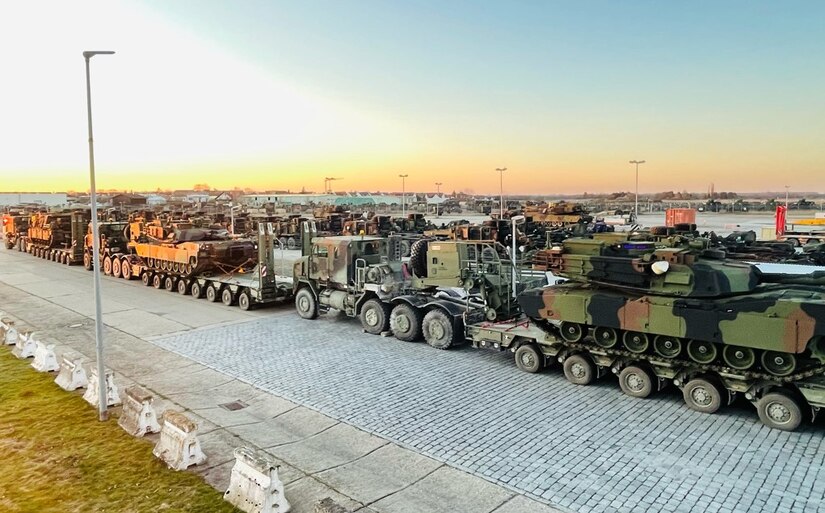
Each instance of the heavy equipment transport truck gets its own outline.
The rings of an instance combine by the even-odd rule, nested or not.
[[[277,233],[271,223],[259,223],[257,240],[241,240],[245,248],[248,246],[254,248],[255,254],[250,258],[245,258],[238,264],[217,260],[204,271],[190,274],[184,266],[148,265],[146,259],[135,253],[111,255],[112,269],[119,268],[120,273],[118,277],[129,280],[135,278],[141,280],[144,285],[176,292],[182,295],[191,295],[194,299],[205,298],[211,302],[222,302],[225,306],[237,305],[243,310],[290,299],[292,295],[292,279],[276,274],[274,253],[277,242]]]
[[[31,218],[24,243],[26,252],[39,257],[68,265],[80,264],[83,260],[84,246],[84,237],[90,218],[89,211],[74,211],[76,212],[53,213],[35,213]]]
[[[30,215],[10,214],[3,214],[2,224],[4,239],[4,244],[7,250],[16,248],[20,251],[24,251],[24,243],[28,230],[30,219]]]

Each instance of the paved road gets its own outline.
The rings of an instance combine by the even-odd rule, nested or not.
[[[718,415],[705,415],[686,409],[677,391],[664,392],[648,401],[622,396],[614,380],[608,378],[592,387],[576,387],[568,383],[556,368],[534,376],[519,372],[509,358],[468,348],[443,352],[428,347],[364,334],[357,323],[334,314],[311,322],[285,315],[154,339],[154,343],[247,382],[535,498],[581,512],[697,511],[758,512],[825,511],[825,473],[822,423],[792,434],[764,428],[749,405],[735,406]]]

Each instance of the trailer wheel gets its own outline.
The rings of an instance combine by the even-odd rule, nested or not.
[[[190,287],[187,282],[187,281],[183,279],[179,279],[177,282],[177,292],[181,295],[188,295],[190,292]]]
[[[585,354],[575,354],[565,359],[563,366],[564,375],[571,383],[579,385],[590,385],[596,378],[597,374],[595,365],[591,359]]]
[[[425,339],[429,345],[437,349],[447,349],[455,345],[459,342],[458,335],[455,330],[453,321],[446,313],[439,309],[434,309],[425,314],[422,326],[423,334]]]
[[[313,293],[308,287],[304,287],[299,289],[295,297],[295,302],[296,310],[300,317],[307,319],[315,319],[318,315],[318,311],[317,302]]]
[[[638,398],[644,398],[648,397],[655,391],[653,382],[654,378],[648,370],[636,365],[631,365],[623,369],[619,375],[619,382],[621,390],[627,395]]]
[[[231,290],[227,287],[222,290],[221,295],[221,299],[222,303],[226,306],[232,306],[235,302],[235,297]]]
[[[146,286],[148,286],[152,284],[152,275],[150,271],[145,269],[141,275],[141,279],[142,283]]]
[[[523,344],[515,351],[515,361],[518,368],[523,371],[529,373],[536,373],[542,370],[544,366],[544,357],[543,355],[534,344]]]
[[[722,395],[723,391],[718,384],[714,380],[701,377],[690,380],[682,389],[683,397],[687,406],[691,409],[701,412],[711,414],[719,410],[722,404]]]
[[[251,296],[249,290],[243,289],[238,295],[238,304],[239,308],[243,311],[248,311],[251,306]]]
[[[121,263],[119,258],[113,255],[112,260],[112,276],[116,278],[120,278],[121,276]]]
[[[132,270],[130,262],[125,258],[121,260],[121,277],[125,280],[131,280],[133,276],[132,274]]]
[[[175,284],[176,286],[175,279],[171,276],[167,276],[164,280],[164,286],[165,290],[170,292],[174,290],[175,290]]]
[[[206,297],[207,301],[212,302],[217,302],[219,298],[218,291],[211,283],[207,283],[205,290]]]
[[[392,309],[390,316],[390,328],[393,334],[398,340],[410,342],[421,340],[422,335],[422,327],[423,315],[421,310],[406,303],[400,303]]]
[[[385,331],[389,330],[390,320],[390,314],[388,305],[377,299],[370,299],[363,304],[359,316],[363,329],[370,334],[378,335]]]
[[[112,260],[107,256],[108,257],[104,257],[103,266],[104,274],[107,275],[111,275],[112,273]]]
[[[287,240],[287,249],[292,250],[294,250],[296,247],[296,243],[295,238],[291,237],[290,236]]]
[[[190,292],[192,296],[192,297],[198,299],[203,297],[203,290],[200,285],[198,281],[193,281],[190,288]]]
[[[163,281],[160,274],[155,274],[152,278],[152,285],[155,289],[159,289],[163,288],[163,283],[164,279]]]
[[[792,396],[792,394],[783,390],[778,389],[763,396],[756,404],[758,414],[760,419],[763,423],[771,428],[788,431],[792,431],[798,428],[803,419],[803,410],[799,400]]]

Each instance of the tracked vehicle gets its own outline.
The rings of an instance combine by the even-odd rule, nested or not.
[[[68,265],[78,264],[82,262],[84,250],[84,237],[91,214],[87,211],[76,211],[74,212],[52,213],[37,213],[32,216],[29,225],[25,242],[27,252],[36,256]]]

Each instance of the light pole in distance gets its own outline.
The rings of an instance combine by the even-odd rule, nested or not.
[[[90,200],[93,242],[93,272],[95,303],[95,328],[99,402],[99,420],[104,421],[108,420],[107,388],[103,352],[103,331],[101,297],[100,261],[99,255],[100,247],[94,160],[90,78],[90,59],[96,55],[110,55],[116,53],[113,51],[83,51],[85,61],[87,100],[88,136],[90,173]]]
[[[628,162],[635,165],[635,199],[634,214],[636,219],[638,223],[638,199],[639,179],[638,170],[640,164],[643,164],[647,161],[643,160],[633,160]]]
[[[512,247],[511,249],[512,271],[512,297],[517,298],[517,274],[516,270],[517,266],[517,225],[521,224],[525,222],[525,215],[516,215],[511,218],[512,227],[511,232]]]
[[[402,196],[401,200],[402,208],[402,218],[404,219],[406,218],[405,207],[405,180],[407,176],[408,178],[408,174],[399,174],[398,176],[403,179],[402,180]]]
[[[507,170],[506,166],[505,168],[496,168],[496,171],[500,173],[500,219],[503,219],[504,210],[503,191],[503,173]]]

